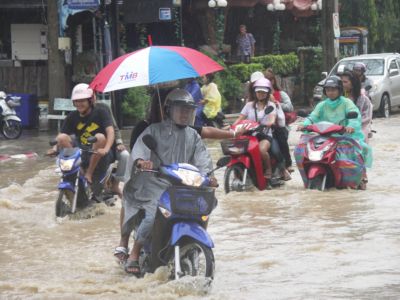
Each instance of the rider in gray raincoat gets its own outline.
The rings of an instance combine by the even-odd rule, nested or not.
[[[139,171],[138,167],[145,169],[158,168],[161,163],[159,158],[143,144],[142,137],[147,134],[151,134],[158,144],[156,149],[164,164],[179,163],[189,163],[199,168],[200,172],[204,174],[212,170],[212,161],[201,138],[195,130],[187,126],[193,124],[196,106],[191,95],[186,90],[176,89],[167,95],[165,105],[167,120],[149,125],[139,137],[132,150],[131,159],[133,163],[131,179],[124,186],[123,199],[125,214],[122,226],[122,234],[129,234],[133,229],[138,218],[134,218],[140,210],[145,210],[145,216],[137,228],[135,236],[135,243],[125,267],[126,272],[136,274],[140,271],[137,263],[140,250],[146,239],[150,235],[155,218],[159,198],[169,185],[168,182],[158,177],[154,173]]]

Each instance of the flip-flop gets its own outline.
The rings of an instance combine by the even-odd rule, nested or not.
[[[114,251],[114,255],[117,259],[119,264],[125,264],[129,256],[129,248],[121,246],[117,246]]]
[[[133,275],[137,277],[140,277],[141,273],[140,268],[140,266],[137,260],[130,260],[128,259],[124,266],[125,272],[131,275]],[[132,269],[132,268],[136,269],[136,271],[132,271],[128,269]]]

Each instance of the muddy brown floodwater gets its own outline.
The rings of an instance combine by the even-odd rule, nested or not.
[[[56,186],[59,178],[55,171],[55,160],[43,157],[50,137],[47,133],[26,132],[18,141],[0,140],[0,154],[11,154],[35,151],[40,155],[37,159],[12,159],[0,163],[0,299],[11,299],[224,299],[400,299],[400,115],[395,115],[389,119],[374,119],[374,129],[378,131],[371,141],[374,152],[374,167],[368,171],[369,182],[367,191],[344,190],[312,191],[304,189],[298,172],[294,173],[293,179],[281,188],[270,191],[224,194],[222,188],[217,189],[219,204],[210,219],[209,231],[215,243],[216,272],[214,281],[210,289],[202,278],[190,278],[169,282],[164,268],[141,280],[126,275],[122,268],[116,264],[112,255],[119,238],[118,225],[120,202],[114,207],[97,206],[86,213],[95,217],[86,220],[82,215],[56,221],[54,214],[54,203],[57,196]],[[214,160],[222,155],[218,142],[206,141]],[[299,133],[291,131],[290,142],[292,150],[299,137]],[[219,170],[216,176],[222,184],[224,170]]]

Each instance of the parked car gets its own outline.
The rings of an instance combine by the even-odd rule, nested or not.
[[[400,53],[381,53],[379,54],[367,54],[344,58],[335,64],[335,65],[329,73],[325,72],[322,73],[324,79],[320,81],[314,89],[313,94],[314,102],[320,101],[323,96],[323,86],[327,77],[339,74],[347,69],[352,71],[353,65],[357,62],[362,62],[367,66],[366,76],[370,78],[373,82],[373,86],[369,91],[369,95],[374,108],[374,112],[378,112],[382,117],[389,117],[392,108],[400,106]]]

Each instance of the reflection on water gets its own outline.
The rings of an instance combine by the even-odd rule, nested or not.
[[[40,156],[34,160],[0,162],[0,245],[0,298],[13,299],[85,299],[89,297],[97,299],[201,299],[205,297],[211,299],[307,299],[314,298],[397,299],[400,294],[400,236],[398,171],[400,166],[399,149],[399,136],[400,116],[394,116],[390,120],[374,119],[374,129],[379,132],[371,141],[374,151],[374,168],[368,172],[369,182],[367,191],[333,190],[326,192],[304,190],[299,174],[295,173],[292,180],[281,188],[269,191],[224,194],[222,188],[217,189],[219,204],[210,219],[209,231],[215,243],[216,274],[212,286],[204,278],[185,278],[175,282],[168,281],[168,270],[162,268],[142,279],[129,276],[115,263],[112,253],[119,240],[118,222],[120,202],[114,208],[99,204],[77,216],[55,220],[54,215],[54,202],[57,196],[56,188],[59,178],[55,171],[54,159],[43,157],[50,136],[24,136],[19,140],[5,143],[1,139],[0,154],[23,153],[27,151],[37,152]],[[218,142],[207,141],[212,156],[215,161],[221,155]],[[219,170],[215,173],[222,187],[224,170]],[[291,132],[292,148],[298,137],[298,132]]]

